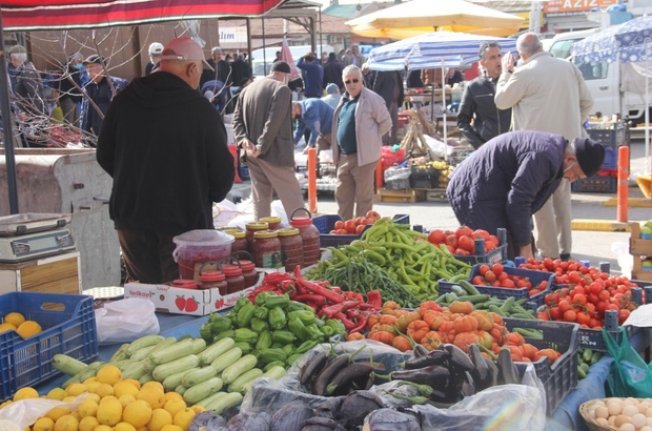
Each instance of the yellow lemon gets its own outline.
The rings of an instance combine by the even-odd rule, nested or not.
[[[79,423],[79,428],[78,426],[79,431],[93,431],[98,427],[99,423],[96,417],[92,416],[88,416],[83,418],[82,418]]]
[[[94,393],[88,393],[87,392],[85,400],[93,400],[98,403],[101,399],[101,398],[98,394]]]
[[[126,382],[131,384],[138,389],[142,388],[141,387],[141,383],[138,380],[134,379],[124,379],[123,382]]]
[[[115,431],[136,431],[136,428],[132,425],[128,423],[124,422],[120,422],[112,429]]]
[[[160,431],[183,431],[185,430],[181,427],[177,425],[173,425],[166,425],[163,427],[162,427]]]
[[[96,381],[86,381],[83,383],[86,387],[88,392],[95,394],[97,394],[98,390],[98,389],[102,383],[100,383],[95,380]]]
[[[129,394],[124,394],[119,397],[118,398],[118,399],[124,408],[125,407],[135,401],[136,401],[136,399],[133,395]]]
[[[54,427],[54,420],[48,417],[41,417],[36,421],[32,427],[32,431],[53,431]]]
[[[70,410],[60,407],[55,407],[51,409],[46,413],[46,416],[54,420],[55,422],[60,418],[67,415],[70,415]]]
[[[206,408],[200,405],[194,405],[190,407],[196,414],[204,412],[207,410]]]
[[[110,364],[106,364],[101,366],[96,375],[97,380],[101,383],[105,383],[113,385],[122,379],[122,374],[119,368],[114,365]]]
[[[61,400],[67,395],[66,391],[62,388],[57,387],[49,391],[45,398],[50,399],[57,400]]]
[[[136,428],[141,428],[148,424],[152,416],[152,410],[149,404],[144,400],[136,400],[126,406],[123,412],[123,420],[128,423],[132,425]]]
[[[0,333],[6,332],[9,331],[15,331],[17,327],[10,323],[3,323],[1,324],[0,325]]]
[[[22,323],[26,321],[24,315],[19,312],[11,312],[7,314],[3,317],[4,323],[7,323],[12,325],[16,328],[20,326]]]
[[[42,332],[42,328],[38,322],[30,320],[25,320],[21,325],[17,327],[16,331],[23,339],[27,339],[36,335]]]
[[[145,383],[141,386],[141,389],[151,388],[156,389],[162,393],[164,393],[164,388],[162,384],[162,383],[155,381],[152,380]]]
[[[166,410],[173,416],[179,411],[184,410],[187,406],[184,400],[173,399],[169,399],[171,400],[166,401],[163,408]]]
[[[163,426],[168,425],[173,423],[173,418],[171,414],[167,411],[158,407],[157,409],[153,410],[151,418],[147,425],[149,431],[160,431]]]
[[[65,415],[56,420],[54,427],[54,431],[78,431],[78,427],[79,423],[75,417],[71,415]]]
[[[66,402],[73,402],[75,401],[77,397],[76,396],[68,395],[61,400],[61,401]]]
[[[81,383],[70,383],[66,388],[66,393],[71,396],[77,396],[85,392],[87,392],[87,386]]]
[[[99,407],[99,403],[91,399],[87,399],[81,403],[78,408],[78,413],[81,418],[88,416],[95,416]]]
[[[129,382],[123,381],[119,381],[113,385],[114,395],[119,398],[123,395],[127,394],[135,396],[139,393],[139,389]]]
[[[88,378],[82,382],[83,384],[88,385],[90,383],[97,382],[97,378],[94,376]]]
[[[166,402],[170,400],[180,400],[184,401],[183,396],[177,392],[171,391],[166,393],[165,394],[165,400]]]
[[[188,428],[192,421],[196,413],[190,408],[185,409],[180,411],[175,414],[173,422],[174,424],[179,426],[184,429],[188,429]]]
[[[114,394],[114,390],[112,385],[104,383],[99,383],[97,388],[95,392],[96,393],[101,397],[103,398]]]
[[[121,421],[123,407],[119,400],[111,395],[109,395],[102,398],[99,404],[97,414],[96,416],[100,424],[113,426]]]
[[[18,400],[34,398],[38,398],[39,396],[38,392],[33,388],[31,387],[24,387],[15,392],[14,396],[13,397],[13,401],[18,401]]]
[[[163,406],[165,402],[165,397],[164,393],[155,388],[149,387],[142,387],[135,399],[143,400],[147,401],[153,409],[164,407]]]
[[[113,431],[113,429],[111,426],[105,425],[99,425],[95,427],[93,431]]]

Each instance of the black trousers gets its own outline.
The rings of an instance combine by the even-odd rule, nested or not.
[[[117,231],[127,271],[127,282],[138,282],[150,284],[160,284],[169,282],[180,277],[178,266],[171,255],[176,247],[172,240],[175,235],[169,234],[161,234],[150,230],[130,229],[118,229]]]

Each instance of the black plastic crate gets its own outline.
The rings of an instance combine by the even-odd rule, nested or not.
[[[595,175],[590,177],[574,181],[571,185],[571,191],[575,193],[615,193],[617,189],[617,178],[612,175],[601,176],[599,175]]]
[[[455,258],[460,261],[473,265],[478,264],[490,264],[499,263],[503,261],[506,257],[507,250],[507,244],[503,244],[498,246],[493,250],[487,253],[475,255],[455,255]]]
[[[433,167],[425,166],[412,166],[410,174],[410,184],[411,188],[425,188],[429,189],[438,187],[439,181],[439,171]]]
[[[629,130],[625,123],[619,122],[620,123],[613,124],[611,128],[588,128],[588,136],[593,140],[601,143],[605,146],[612,147],[616,147],[622,145],[629,145],[630,141]]]
[[[361,238],[361,234],[347,234],[337,235],[328,233],[334,228],[335,222],[343,220],[339,215],[321,215],[312,218],[313,224],[317,227],[320,232],[320,243],[321,247],[335,247],[349,244],[354,241]],[[393,221],[398,224],[410,224],[410,217],[406,214],[398,214],[393,217]],[[372,225],[368,225],[364,230],[368,229]]]
[[[547,414],[551,415],[565,397],[576,385],[578,380],[577,371],[577,351],[579,347],[578,336],[579,325],[571,323],[504,318],[505,324],[510,331],[516,328],[536,329],[543,331],[543,340],[526,338],[526,342],[535,346],[539,349],[552,348],[560,352],[561,356],[552,365],[547,358],[542,358],[533,363],[537,375],[542,382],[546,392],[547,408]],[[528,364],[524,362],[516,362],[518,370],[523,374]]]
[[[511,297],[518,299],[526,299],[525,305],[530,309],[535,310],[542,305],[546,294],[550,293],[555,274],[541,271],[527,270],[519,268],[504,267],[504,271],[508,274],[516,276],[527,276],[530,280],[533,286],[538,284],[542,281],[547,281],[547,287],[541,292],[529,297],[529,292],[527,288],[508,288],[474,285],[480,293],[504,299]],[[442,295],[452,291],[452,286],[455,284],[441,279],[439,282],[439,294]],[[473,266],[468,281],[470,282],[478,273],[480,264]]]

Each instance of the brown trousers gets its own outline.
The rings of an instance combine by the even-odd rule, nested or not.
[[[304,207],[303,195],[294,171],[294,167],[282,167],[274,165],[259,158],[248,158],[247,162],[251,179],[252,190],[252,196],[254,207],[254,216],[256,220],[262,217],[266,217],[271,215],[271,204],[274,191],[281,201],[289,220],[292,213],[295,209]]]
[[[357,154],[350,154],[348,155],[340,153],[337,169],[337,179],[335,193],[335,198],[338,205],[338,214],[345,220],[352,218],[354,213],[354,204],[355,206],[355,216],[364,216],[367,212],[373,208],[374,186],[374,174],[376,163],[371,163],[358,167]]]
[[[176,247],[172,240],[175,235],[163,234],[148,230],[126,229],[117,229],[118,237],[127,271],[127,282],[138,282],[150,284],[157,284],[166,283],[179,278],[179,272],[177,264],[171,255]]]

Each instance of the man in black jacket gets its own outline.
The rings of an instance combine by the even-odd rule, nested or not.
[[[224,200],[233,183],[234,175],[233,160],[228,150],[226,132],[221,119],[216,110],[197,90],[202,72],[203,51],[191,38],[183,37],[168,42],[162,54],[159,71],[146,77],[136,79],[114,98],[104,120],[98,142],[97,161],[113,179],[109,210],[116,227],[127,267],[128,279],[148,283],[168,282],[178,277],[178,269],[172,257],[174,248],[173,237],[191,229],[213,229],[212,203]]]
[[[510,257],[518,256],[533,257],[532,248],[531,217],[549,198],[564,178],[571,182],[594,174],[602,165],[605,150],[601,144],[584,138],[576,138],[571,145],[563,136],[548,133],[531,131],[506,132],[491,140],[475,151],[455,169],[447,189],[448,199],[459,222],[474,229],[484,229],[495,235],[499,227],[507,228]]]
[[[496,42],[486,42],[481,45],[479,62],[482,71],[481,75],[466,85],[457,117],[458,127],[472,146],[477,149],[484,143],[496,136],[509,130],[511,121],[511,109],[501,110],[497,109],[494,100],[496,82],[501,72],[501,48]]]
[[[329,83],[333,83],[337,85],[341,92],[344,87],[342,77],[343,66],[341,62],[337,59],[335,53],[329,53],[327,62],[323,66],[323,79],[322,86],[325,90]]]

